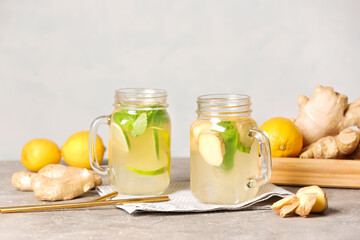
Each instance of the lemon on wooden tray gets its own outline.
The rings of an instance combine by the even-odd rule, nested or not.
[[[70,166],[75,167],[86,168],[91,169],[89,157],[89,131],[81,131],[72,135],[67,139],[65,143],[61,148],[61,155],[66,163]],[[104,153],[106,149],[103,144],[101,138],[97,135],[96,144],[96,154],[99,164],[102,162]]]
[[[49,164],[58,164],[61,159],[60,150],[58,146],[53,142],[47,139],[34,139],[25,144],[22,150],[21,157],[22,164],[29,170],[35,172],[39,171],[40,169]]]
[[[268,134],[270,141],[272,157],[294,157],[298,156],[301,152],[303,144],[303,140],[302,135],[300,131],[294,123],[294,122],[286,118],[282,117],[276,117],[268,120],[262,124],[260,128]]]

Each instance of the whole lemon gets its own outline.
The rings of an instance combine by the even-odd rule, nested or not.
[[[75,167],[86,168],[91,169],[89,157],[89,131],[80,131],[70,136],[65,143],[61,148],[61,155],[66,163],[70,166]],[[101,138],[97,135],[96,144],[96,154],[99,165],[103,160],[103,156],[106,149],[103,144]]]
[[[60,150],[58,146],[53,142],[47,139],[34,139],[25,144],[22,150],[21,157],[22,164],[29,170],[35,172],[39,171],[40,169],[49,164],[58,164],[61,159]]]
[[[294,157],[298,156],[301,152],[303,145],[303,140],[302,135],[300,131],[294,123],[294,122],[286,118],[282,117],[276,117],[268,120],[262,124],[260,128],[268,134],[270,141],[272,157]]]

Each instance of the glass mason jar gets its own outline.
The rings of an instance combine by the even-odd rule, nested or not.
[[[197,112],[198,116],[191,126],[190,133],[190,183],[192,194],[200,201],[204,203],[219,204],[234,204],[246,201],[255,197],[260,186],[268,182],[271,174],[271,157],[269,140],[266,134],[261,129],[257,128],[257,124],[251,117],[251,104],[249,96],[238,94],[216,94],[199,96],[197,101],[198,107]],[[259,157],[259,145],[260,143],[261,159]]]
[[[90,162],[93,169],[100,174],[108,174],[110,185],[116,190],[124,194],[135,195],[155,195],[160,194],[165,191],[170,182],[170,135],[171,125],[169,116],[166,110],[168,106],[166,101],[167,95],[166,91],[157,89],[129,88],[116,90],[115,97],[114,112],[109,116],[101,116],[94,120],[90,128],[90,138],[89,142]],[[93,150],[95,149],[97,129],[100,124],[107,124],[110,126],[109,137],[109,164],[105,168],[99,165]]]

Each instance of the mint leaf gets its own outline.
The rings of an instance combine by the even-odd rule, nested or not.
[[[147,127],[147,114],[143,112],[143,113],[140,114],[132,125],[133,125],[131,131],[130,130],[130,135],[135,138],[135,137],[139,136],[144,133]]]
[[[153,118],[153,124],[154,126],[158,126],[158,127],[163,125],[169,122],[170,120],[169,116],[167,112],[168,111],[162,110],[157,110]]]
[[[130,131],[133,127],[133,123],[135,122],[137,115],[128,113],[128,110],[123,110],[115,113],[113,117],[113,121],[119,125],[119,126],[123,126]]]
[[[146,111],[148,119],[148,124],[149,126],[152,122],[156,114],[157,114],[157,110],[149,110],[151,111]]]
[[[238,150],[241,152],[250,153],[251,147],[246,147],[239,142],[237,147],[237,151]]]
[[[162,125],[170,121],[168,113],[164,110],[140,110],[136,111],[132,110],[130,114],[130,110],[122,110],[115,113],[113,117],[113,121],[123,128],[127,129],[130,133],[131,136],[135,137],[139,136],[144,133],[147,127],[151,126],[158,127],[162,127]],[[155,108],[160,106],[151,106]]]
[[[226,171],[224,172],[229,171],[233,168],[234,164],[234,157],[237,149],[238,143],[238,135],[234,122],[230,121],[225,121],[217,123],[217,125],[222,127],[226,129],[222,132],[216,130],[212,130],[219,133],[223,140],[225,145],[225,152],[223,162],[221,166],[219,167]]]

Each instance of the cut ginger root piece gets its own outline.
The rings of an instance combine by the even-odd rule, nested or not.
[[[311,186],[307,187],[304,187],[298,190],[299,191],[295,194],[300,198],[301,198],[303,194],[307,194],[309,193],[316,194],[316,201],[314,205],[311,210],[311,212],[318,213],[325,211],[328,207],[328,204],[326,194],[320,187],[316,186]]]
[[[209,165],[214,166],[219,166],[222,164],[225,151],[225,147],[223,141],[221,137],[218,133],[214,132],[202,132],[199,136],[198,142],[199,146],[199,152],[203,158]]]
[[[291,195],[291,196],[286,197],[272,204],[271,209],[275,211],[277,213],[282,217],[284,217],[288,215],[289,214],[294,213],[298,206],[299,206],[300,202],[299,198],[295,195]]]
[[[30,174],[27,172],[15,172],[12,178],[12,184],[20,190],[28,190],[33,191],[37,199],[51,201],[72,199],[88,191],[93,188],[102,184],[102,180],[99,174],[85,168],[68,167],[60,164],[51,164],[44,167],[36,174],[34,173]]]
[[[358,131],[350,128],[343,129],[338,135],[334,136],[328,136],[320,139],[316,141],[316,142],[305,148],[299,158],[308,158],[327,159],[346,158],[346,156],[351,154],[356,151],[359,145],[360,135]]]
[[[235,124],[238,134],[239,141],[243,146],[247,148],[252,146],[252,144],[254,141],[254,137],[250,136],[250,132],[251,128],[255,125],[252,122],[248,121],[237,121]]]
[[[345,155],[347,155],[351,154],[355,151],[359,144],[360,139],[360,135],[358,131],[350,128],[347,128],[343,130],[336,136],[336,142],[340,152]]]
[[[296,195],[292,195],[282,199],[274,203],[271,207],[275,212],[279,213],[281,217],[285,217],[287,214],[294,213],[303,217],[307,217],[311,212],[315,213],[319,213],[325,211],[328,207],[326,195],[324,191],[320,187],[316,186],[310,186],[299,189]]]
[[[192,132],[194,137],[196,141],[198,141],[200,133],[204,131],[208,131],[211,127],[212,124],[209,122],[204,122],[200,121],[196,123],[195,124],[192,128]]]
[[[295,213],[303,217],[307,217],[310,213],[312,209],[315,204],[317,198],[317,194],[315,193],[303,193],[299,199],[300,199],[300,203],[298,207],[296,208]]]

